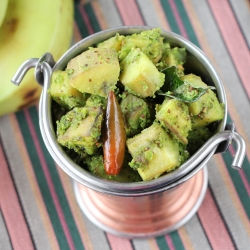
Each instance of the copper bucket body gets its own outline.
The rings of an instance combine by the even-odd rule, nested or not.
[[[207,186],[207,168],[205,167],[196,174],[182,184],[168,190],[154,194],[136,197],[129,197],[117,196],[98,192],[76,182],[74,185],[76,197],[80,207],[87,217],[96,225],[106,231],[122,237],[136,238],[157,236],[171,232],[177,229],[183,225],[196,213],[202,202],[206,192]]]
[[[70,159],[64,150],[57,142],[52,113],[52,101],[48,92],[51,76],[54,71],[65,69],[69,60],[81,53],[89,47],[113,36],[117,33],[127,35],[138,33],[151,28],[146,26],[124,26],[102,31],[87,37],[73,46],[55,63],[50,53],[45,53],[40,59],[35,58],[25,61],[18,70],[12,80],[14,84],[19,85],[26,72],[31,68],[35,68],[35,77],[38,83],[43,86],[39,107],[39,120],[41,133],[45,144],[49,152],[59,167],[65,171],[75,182],[74,187],[77,200],[80,206],[89,219],[102,229],[121,236],[133,238],[138,237],[150,237],[173,231],[188,221],[198,209],[204,197],[207,186],[207,172],[206,165],[215,152],[222,152],[221,147],[224,142],[228,145],[233,141],[237,144],[237,148],[232,167],[239,170],[245,157],[245,143],[241,136],[232,129],[228,130],[226,125],[227,115],[227,104],[225,91],[221,80],[216,71],[204,53],[188,40],[172,32],[162,30],[162,35],[171,45],[185,47],[188,55],[185,69],[189,72],[199,75],[208,85],[215,86],[219,101],[225,105],[225,118],[219,122],[215,134],[199,150],[177,169],[154,180],[135,183],[122,183],[101,179],[93,175]]]

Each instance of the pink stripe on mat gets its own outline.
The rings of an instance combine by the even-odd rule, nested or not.
[[[175,3],[174,0],[169,0],[169,3],[171,7],[173,13],[178,26],[180,30],[180,34],[184,37],[188,39],[188,35],[186,31],[181,18],[178,11]]]
[[[220,215],[209,189],[208,189],[203,202],[199,210],[198,211],[198,215],[199,217],[205,232],[211,245],[213,249],[228,249],[226,250],[234,249],[234,246],[232,242],[229,234]]]
[[[166,242],[170,250],[175,250],[175,248],[172,240],[170,236],[168,234],[165,236]]]
[[[109,26],[106,19],[99,2],[97,1],[92,1],[92,7],[94,12],[99,25],[101,30],[105,30],[105,29],[109,28]]]
[[[137,5],[136,4],[135,0],[127,0],[125,1],[115,0],[115,2],[122,18],[124,25],[144,25],[143,19],[140,14],[140,12]]]
[[[160,0],[155,0],[151,2],[154,4],[155,9],[154,11],[156,12],[159,19],[160,20],[160,24],[161,28],[162,28],[166,30],[171,30],[167,19],[165,15],[165,13],[162,7]]]
[[[233,13],[227,0],[220,0],[222,1],[214,0],[208,0],[220,30],[233,61],[248,95],[250,98],[250,86],[249,82],[250,76],[250,53],[247,44],[242,35],[239,27]]]
[[[1,169],[0,174],[0,206],[7,228],[10,238],[11,243],[13,247],[13,249],[17,250],[21,250],[26,249],[24,250],[34,249],[30,233],[23,214],[21,206],[19,202],[18,196],[16,192],[14,184],[10,173],[8,167],[1,145],[0,146],[0,158],[1,166],[0,164]]]
[[[178,229],[178,233],[184,247],[184,249],[194,249],[194,245],[191,239],[189,234],[189,230],[184,226],[183,226]]]
[[[55,189],[49,170],[45,159],[40,145],[37,137],[36,132],[34,127],[30,116],[28,110],[24,110],[24,112],[28,125],[31,134],[33,139],[38,156],[48,185],[55,207],[65,235],[67,241],[69,245],[70,249],[75,249],[74,243],[71,236],[70,232],[65,219],[64,214],[60,205],[60,203],[57,195]]]
[[[74,38],[74,43],[76,43],[80,41],[81,39],[82,41],[82,37],[78,26],[76,22],[74,22],[74,28],[73,26],[74,30],[73,34]]]
[[[83,19],[83,23],[85,24],[89,34],[90,34],[90,35],[94,33],[94,31],[92,27],[89,19],[88,18],[87,13],[86,13],[83,5],[79,5],[79,10],[81,14]]]
[[[133,246],[132,248],[130,241],[127,239],[118,237],[114,235],[107,233],[107,237],[109,241],[109,243],[111,247],[111,249],[116,250],[125,250],[123,249],[129,250],[133,250]]]

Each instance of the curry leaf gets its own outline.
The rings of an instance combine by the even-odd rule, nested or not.
[[[166,96],[180,100],[184,102],[194,102],[198,100],[202,95],[206,93],[209,88],[214,88],[212,87],[206,87],[198,86],[200,87],[195,86],[190,82],[186,80],[183,81],[178,75],[177,67],[173,66],[168,68],[167,68],[162,71],[165,75],[165,92],[158,92],[159,95],[163,95]]]

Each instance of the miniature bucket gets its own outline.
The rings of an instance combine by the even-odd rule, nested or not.
[[[12,80],[18,86],[26,72],[31,68],[35,67],[35,78],[43,87],[39,107],[39,114],[40,128],[45,145],[55,161],[68,175],[74,179],[74,188],[77,201],[82,210],[89,219],[99,227],[104,230],[120,236],[131,238],[151,237],[165,234],[177,229],[188,221],[197,211],[202,202],[206,192],[208,179],[207,168],[208,161],[215,153],[224,152],[232,141],[236,143],[237,149],[232,164],[233,168],[240,169],[245,155],[245,143],[242,137],[234,131],[234,125],[226,125],[227,115],[227,103],[225,91],[221,80],[215,69],[204,53],[196,46],[184,38],[174,33],[162,30],[162,36],[173,46],[185,47],[188,54],[185,66],[186,71],[200,76],[208,85],[215,86],[217,95],[220,102],[225,104],[225,117],[218,125],[216,134],[211,138],[191,157],[177,169],[154,180],[134,183],[119,183],[98,178],[82,168],[70,159],[57,142],[52,120],[51,111],[52,100],[48,93],[51,75],[54,71],[65,69],[68,61],[90,47],[116,34],[127,35],[138,33],[151,28],[147,26],[125,26],[101,31],[85,38],[72,47],[55,63],[51,54],[46,53],[40,58],[29,59],[21,65]]]

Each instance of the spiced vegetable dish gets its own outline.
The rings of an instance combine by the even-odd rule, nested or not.
[[[56,71],[52,75],[49,92],[53,100],[52,111],[56,126],[57,141],[75,162],[98,177],[116,181],[127,182],[145,181],[153,179],[176,169],[200,148],[213,134],[217,123],[224,118],[224,105],[217,99],[215,87],[207,85],[201,77],[191,72],[185,73],[185,65],[188,54],[186,49],[171,45],[161,34],[161,29],[155,28],[137,34],[127,35],[118,34],[89,48],[69,61],[65,69]]]

